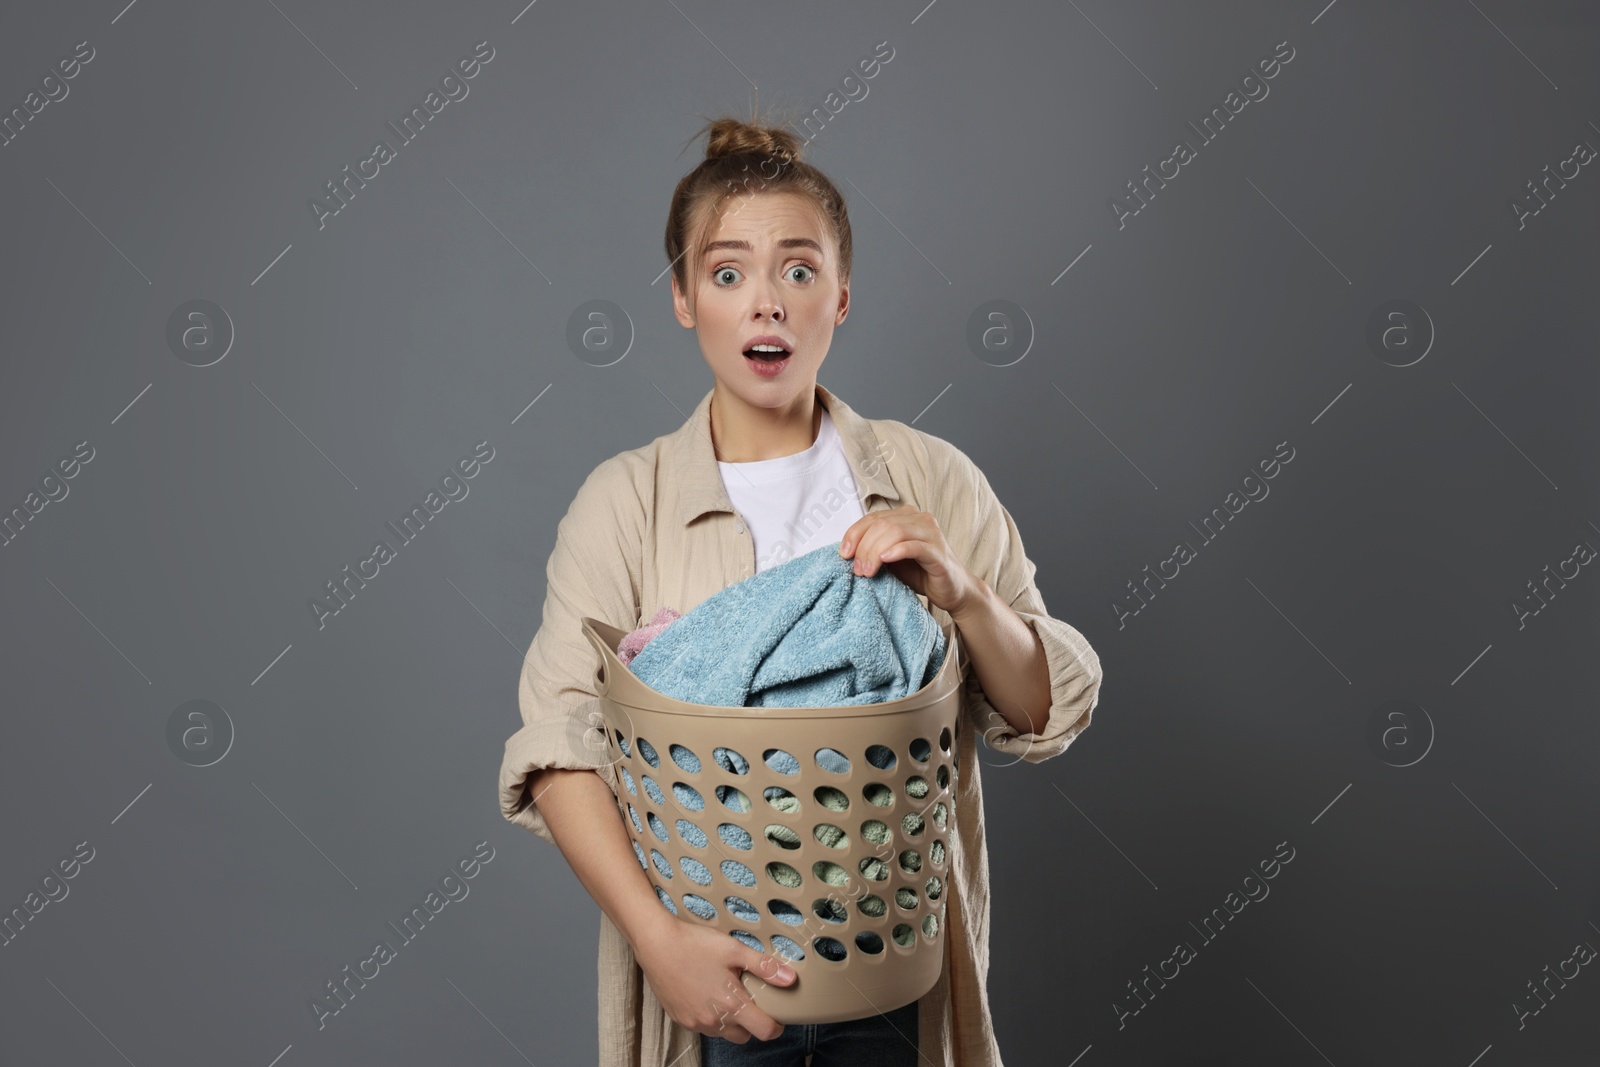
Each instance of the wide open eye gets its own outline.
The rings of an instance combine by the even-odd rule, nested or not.
[[[714,271],[712,276],[714,283],[720,287],[728,287],[735,283],[731,280],[726,281],[722,280],[728,273],[739,277],[739,270],[730,266],[724,266]]]
[[[789,274],[796,270],[801,270],[807,272],[806,276],[795,280],[806,282],[814,279],[817,273],[815,269],[806,264],[797,264],[789,269]]]

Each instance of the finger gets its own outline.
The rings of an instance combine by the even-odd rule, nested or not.
[[[727,994],[710,1002],[717,1015],[710,1022],[695,1028],[706,1034],[721,1037],[731,1042],[743,1044],[752,1036],[741,1020],[741,1010],[747,1002],[748,993],[736,979],[729,979],[726,984]]]
[[[736,1014],[737,1024],[749,1037],[754,1037],[762,1041],[771,1041],[783,1033],[783,1026],[752,1003],[744,1005]]]
[[[876,523],[879,513],[871,513],[862,517],[850,525],[840,539],[840,550],[842,558],[851,558],[853,553],[858,547],[865,532]]]
[[[730,1042],[738,1044],[746,1044],[753,1036],[743,1027],[733,1022],[730,1018],[724,1017],[715,1025],[704,1032],[711,1036],[719,1037]]]
[[[871,559],[870,550],[888,525],[887,521],[874,521],[871,525],[864,528],[856,539],[847,558],[854,559],[853,573],[864,574],[864,567]]]
[[[914,534],[901,525],[892,525],[886,523],[869,533],[855,554],[860,567],[859,573],[868,576],[875,575],[883,564],[883,553],[892,547],[914,537]]]
[[[885,548],[880,554],[880,559],[885,562],[907,559],[915,559],[921,561],[927,561],[930,557],[931,546],[914,538],[908,537]]]
[[[746,946],[738,946],[742,949],[741,956],[736,965],[750,972],[764,982],[777,985],[790,985],[796,977],[792,967],[788,966],[787,962],[773,955],[757,951]]]
[[[754,1001],[741,998],[740,1003],[735,1007],[727,1009],[721,1024],[727,1029],[738,1029],[746,1035],[746,1039],[754,1037],[764,1041],[769,1041],[780,1035],[784,1027],[757,1006]]]

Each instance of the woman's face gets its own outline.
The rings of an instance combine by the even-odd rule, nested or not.
[[[680,289],[675,274],[672,281],[676,317],[685,327],[696,329],[702,353],[720,384],[752,407],[778,408],[814,392],[818,371],[830,347],[833,330],[847,315],[848,287],[838,276],[838,257],[833,237],[821,224],[808,199],[788,192],[729,196],[716,210],[706,250],[689,275],[693,304]],[[764,363],[745,354],[752,342],[768,334],[790,351],[777,363]]]

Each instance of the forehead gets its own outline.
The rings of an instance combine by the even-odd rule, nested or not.
[[[761,193],[750,195],[736,193],[724,199],[716,209],[709,223],[704,246],[708,251],[717,248],[721,242],[743,241],[749,243],[755,252],[782,251],[779,243],[797,238],[813,240],[826,255],[830,248],[830,241],[814,204],[806,197],[789,193]]]

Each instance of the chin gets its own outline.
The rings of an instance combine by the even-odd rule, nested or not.
[[[752,407],[763,408],[778,408],[798,397],[815,391],[816,371],[798,370],[791,365],[780,378],[766,381],[755,378],[745,366],[739,365],[725,371],[713,371],[724,388]]]

